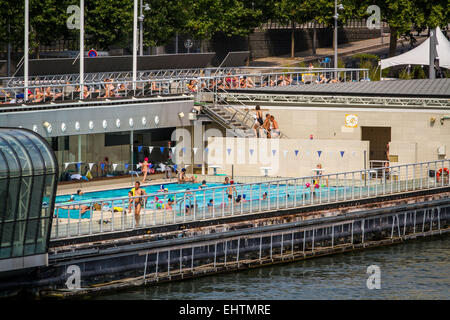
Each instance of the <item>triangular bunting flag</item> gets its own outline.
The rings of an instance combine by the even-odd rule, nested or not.
[[[90,163],[88,164],[89,166],[89,170],[92,170],[92,168],[94,164],[95,163]]]
[[[160,147],[160,152],[163,153],[165,148],[164,147]]]
[[[193,148],[194,155],[196,155],[196,153],[198,149],[199,148]]]
[[[70,162],[66,162],[65,164],[64,162],[64,169],[67,169],[68,165],[69,167]]]
[[[229,156],[230,154],[232,149],[231,148],[227,148],[227,152]]]
[[[150,146],[149,149],[149,154],[151,154],[153,149],[155,148],[152,146]]]
[[[104,162],[103,164],[102,162],[101,165],[100,165],[102,170],[104,170],[105,166]]]
[[[340,151],[341,157],[341,159],[344,155],[344,151]]]
[[[172,154],[173,153],[175,153],[176,147],[171,147]]]
[[[285,158],[286,158],[288,151],[289,150],[283,150],[284,159]]]
[[[298,156],[299,150],[294,150],[295,154],[295,156]]]
[[[317,151],[318,155],[319,159],[320,158],[322,151]]]
[[[186,149],[185,147],[182,147],[182,152],[185,153]]]
[[[138,152],[141,152],[142,148],[142,146],[138,146]]]
[[[81,163],[79,162],[77,163],[76,164],[77,170],[79,170],[81,165]]]
[[[118,164],[113,163],[112,165],[113,169],[113,171],[115,171]]]
[[[253,156],[254,149],[250,149],[249,151],[251,156],[252,154]]]
[[[128,169],[129,164],[127,163],[125,163],[125,169]]]
[[[136,168],[140,168],[142,164],[140,163],[136,165]]]
[[[276,153],[276,150],[272,150],[272,153],[274,157]]]
[[[209,148],[207,147],[204,149],[205,153],[208,153],[209,152]]]

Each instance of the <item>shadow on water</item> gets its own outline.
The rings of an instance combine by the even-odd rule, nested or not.
[[[94,299],[131,299],[135,300],[146,299],[228,299],[384,299],[450,299],[450,275],[449,271],[450,236],[446,235],[423,240],[419,240],[397,245],[376,248],[290,263],[240,271],[132,289],[95,296]],[[366,285],[368,276],[367,267],[371,265],[379,265],[381,272],[381,289],[369,290]]]

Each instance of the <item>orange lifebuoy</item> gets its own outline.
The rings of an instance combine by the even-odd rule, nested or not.
[[[445,172],[447,175],[448,177],[450,173],[448,168],[442,168],[438,170],[436,174],[437,179],[439,182],[439,179],[443,172]]]

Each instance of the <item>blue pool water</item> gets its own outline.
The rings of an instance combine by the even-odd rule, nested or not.
[[[160,185],[147,186],[143,188],[149,196],[145,206],[146,209],[158,209],[170,199],[174,199],[176,204],[173,209],[179,210],[185,206],[193,206],[195,203],[197,208],[200,212],[212,198],[217,211],[223,205],[228,204],[227,194],[224,191],[227,186],[217,183],[208,183],[206,189],[199,189],[200,183],[192,183],[184,184],[170,183],[163,186],[168,189],[168,193],[157,192],[160,190]],[[250,201],[255,208],[260,205],[261,198],[261,208],[276,206],[278,201],[282,206],[286,202],[292,204],[296,195],[298,205],[304,198],[307,202],[311,196],[310,188],[304,186],[282,185],[263,183],[262,184],[246,185],[238,184],[234,185],[238,194],[244,199],[243,206],[250,206]],[[83,202],[92,203],[92,201],[101,200],[105,208],[119,207],[120,208],[128,208],[128,192],[131,188],[118,189],[85,193],[77,203]],[[345,191],[349,196],[351,188],[329,186],[316,189],[314,196],[317,199],[329,199],[343,198]],[[78,210],[70,210],[70,217],[75,219],[82,218],[90,218],[89,210],[82,215]],[[56,196],[56,203],[66,204],[70,204],[70,195]],[[59,218],[67,218],[69,211],[66,209],[59,209],[58,214]],[[188,188],[191,194],[186,194],[186,199],[183,193],[177,194],[173,192],[182,192],[187,190]],[[267,193],[267,200],[262,199],[263,193]],[[225,187],[218,189],[212,189],[219,186]],[[110,200],[119,198],[119,200]]]

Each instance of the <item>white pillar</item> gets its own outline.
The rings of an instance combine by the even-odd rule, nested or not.
[[[24,46],[24,100],[27,101],[28,99],[28,74],[29,46],[28,40],[29,36],[29,0],[25,0],[25,15]]]
[[[136,90],[137,68],[137,42],[138,38],[137,31],[137,21],[138,5],[138,1],[134,0],[134,9],[133,30],[133,90]]]
[[[83,99],[84,81],[84,0],[80,0],[80,99]]]

